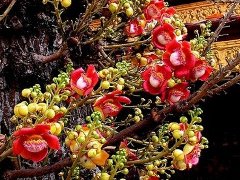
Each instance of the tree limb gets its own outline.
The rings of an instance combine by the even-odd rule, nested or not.
[[[7,8],[1,16],[0,14],[0,22],[6,17],[11,10],[14,5],[16,2],[16,0],[12,0],[8,7]]]

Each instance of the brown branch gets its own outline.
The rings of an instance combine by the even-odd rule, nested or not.
[[[237,83],[240,82],[240,75],[238,75],[232,79],[228,81],[222,85],[218,87],[211,90],[211,92],[209,92],[209,95],[215,94],[219,94],[217,93],[224,91],[226,89],[227,89]]]
[[[12,153],[12,148],[9,149],[0,154],[0,162],[8,156],[10,156]]]
[[[8,171],[4,174],[4,178],[7,180],[14,180],[18,178],[22,178],[42,176],[42,175],[51,173],[60,171],[62,169],[71,165],[72,163],[72,162],[71,158],[66,158],[50,166],[41,167],[33,169],[26,169],[16,170]]]
[[[98,49],[103,58],[106,60],[113,66],[114,64],[113,60],[107,55],[102,46],[99,46]]]
[[[228,12],[222,20],[220,24],[217,29],[216,29],[214,33],[208,41],[208,45],[207,46],[204,50],[202,54],[202,56],[205,56],[210,49],[213,42],[215,42],[219,36],[220,33],[224,27],[227,21],[228,21],[232,14],[234,10],[238,4],[236,1],[234,4],[233,2],[233,4]],[[239,0],[238,1],[239,3]]]
[[[117,48],[128,47],[137,45],[151,42],[151,37],[147,39],[146,40],[133,42],[129,43],[121,44],[107,45],[103,46],[104,49],[113,49]]]
[[[6,17],[11,10],[14,5],[16,2],[16,0],[12,0],[8,7],[7,8],[1,16],[0,14],[0,22]]]
[[[60,58],[67,54],[68,50],[67,51],[67,46],[65,43],[59,50],[52,54],[47,56],[37,54],[33,54],[34,61],[35,60],[43,63],[47,63],[52,62],[59,59]]]

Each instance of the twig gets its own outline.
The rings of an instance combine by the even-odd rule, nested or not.
[[[202,54],[202,56],[205,56],[210,49],[213,42],[215,42],[217,38],[218,38],[220,33],[223,28],[224,28],[225,24],[228,20],[232,14],[238,3],[236,2],[234,2],[230,9],[223,19],[222,20],[220,24],[217,29],[216,29],[214,33],[208,41],[208,45],[207,46],[204,50]],[[238,1],[239,3],[239,0]]]
[[[0,162],[4,159],[6,159],[4,158],[12,154],[12,148],[9,149],[0,154]]]
[[[238,75],[232,79],[228,81],[222,85],[218,87],[211,90],[211,92],[209,92],[210,95],[219,93],[220,92],[232,86],[240,81],[240,75]]]
[[[66,167],[70,166],[72,163],[72,162],[71,158],[66,158],[52,165],[38,168],[32,169],[26,169],[16,170],[8,171],[4,174],[4,178],[7,180],[14,180],[18,178],[24,178],[37,176],[41,176],[45,174],[48,174],[53,172],[57,172]]]
[[[99,46],[98,49],[103,58],[106,59],[113,67],[114,64],[113,60],[106,54],[102,46]]]
[[[146,40],[129,43],[121,44],[108,45],[102,47],[105,49],[113,49],[117,48],[128,47],[141,44],[148,43],[151,41],[151,37],[147,39]]]
[[[16,2],[16,0],[12,0],[8,7],[7,8],[1,16],[0,14],[0,22],[6,17],[11,10],[14,5]]]

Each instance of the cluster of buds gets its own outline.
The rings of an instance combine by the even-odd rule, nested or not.
[[[175,171],[174,170],[167,167],[167,159],[162,159],[164,160],[156,160],[152,162],[145,165],[145,169],[143,170],[142,170],[140,178],[141,180],[145,180],[156,179],[156,180],[160,179],[160,176],[165,176],[168,180],[171,176],[171,175],[175,173]]]
[[[129,172],[128,168],[125,167],[127,160],[127,152],[123,147],[122,149],[118,149],[120,150],[115,153],[117,154],[112,155],[111,158],[108,159],[107,162],[105,169],[105,171],[96,175],[96,178],[100,180],[109,180],[113,178],[118,173],[122,173],[123,175],[127,175]]]
[[[138,123],[139,121],[143,119],[144,115],[143,117],[142,110],[139,108],[135,108],[134,110],[135,116],[133,118],[134,122]]]
[[[165,19],[163,20],[165,24],[166,23],[171,24],[175,29],[174,34],[175,32],[176,36],[180,37],[186,35],[187,33],[187,29],[184,24],[180,18],[178,14],[174,14],[173,16],[167,18],[163,18]]]
[[[101,70],[98,74],[99,74],[99,75],[102,80],[101,85],[100,85],[102,89],[106,89],[106,90],[110,88],[110,87],[114,87],[113,88],[121,91],[122,90],[123,90],[125,82],[124,78],[121,77],[121,74],[120,74],[118,69],[117,68],[109,67],[111,68]]]
[[[207,40],[211,35],[211,29],[210,29],[212,25],[210,21],[206,22],[208,23],[202,23],[198,26],[200,26],[200,32],[197,30],[194,31],[196,35],[196,37],[194,39],[190,40],[192,51],[193,49],[195,53],[198,52],[202,52],[205,48],[207,45]]]
[[[100,129],[102,128],[101,123],[101,116],[99,112],[93,112],[91,116],[87,116],[86,119],[89,123],[84,125],[78,125],[76,126],[74,131],[67,132],[67,136],[65,140],[65,142],[66,146],[70,148],[70,149],[73,154],[73,159],[77,158],[77,156],[80,156],[79,159],[81,166],[82,166],[88,169],[92,169],[96,167],[96,165],[102,166],[106,164],[105,163],[108,157],[109,156],[107,152],[101,149],[103,144],[106,142],[106,139],[104,138],[99,130]],[[80,153],[83,152],[85,153]]]
[[[63,128],[63,122],[59,124],[56,122],[62,118],[67,112],[67,108],[62,105],[59,107],[60,102],[65,101],[68,99],[71,93],[69,90],[65,89],[65,87],[69,82],[69,78],[68,73],[61,72],[58,76],[53,79],[54,83],[46,85],[46,92],[43,93],[39,84],[37,84],[30,88],[22,89],[22,96],[29,101],[24,101],[18,104],[14,108],[14,115],[11,119],[13,123],[18,123],[17,129],[30,126],[35,123],[55,123],[52,127],[52,134],[59,135]]]
[[[116,1],[115,2],[111,2],[108,7],[111,12],[111,13],[115,13],[121,10],[122,9],[128,17],[129,17],[133,16],[134,12],[133,8],[132,5],[133,7],[133,2],[131,1],[124,1],[124,3]]]
[[[198,108],[193,111],[189,111],[189,112],[191,116],[191,121],[189,124],[187,117],[183,116],[180,119],[180,123],[175,123],[177,122],[171,123],[169,124],[169,128],[171,132],[173,137],[177,140],[181,139],[184,143],[184,145],[182,148],[178,148],[174,150],[172,154],[173,158],[172,165],[173,163],[174,168],[178,169],[179,170],[184,170],[188,168],[190,168],[198,163],[201,150],[208,147],[208,142],[206,138],[202,136],[201,131],[203,130],[203,126],[202,126],[197,123],[201,123],[202,119],[198,117],[202,112],[203,111],[199,108]]]

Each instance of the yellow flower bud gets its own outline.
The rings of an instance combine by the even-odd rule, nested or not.
[[[44,113],[45,112],[47,108],[47,104],[45,103],[38,103],[37,110],[38,111],[42,113]]]
[[[186,163],[183,161],[177,161],[176,164],[177,169],[181,170],[185,170],[187,167]]]
[[[169,125],[169,129],[173,131],[175,130],[179,130],[180,129],[180,125],[179,124],[174,122],[175,123],[170,123]]]
[[[90,149],[87,154],[89,158],[90,157],[91,158],[96,156],[97,154],[97,153],[96,149]]]
[[[100,180],[109,180],[110,179],[110,175],[107,173],[101,173]]]
[[[77,138],[78,137],[78,133],[74,131],[72,131],[68,133],[68,138],[71,140],[73,140]]]
[[[60,111],[64,113],[64,115],[67,111],[67,108],[63,106],[61,108],[60,106]]]
[[[127,8],[125,12],[128,17],[131,17],[132,16],[134,12],[132,8],[133,7],[128,7],[130,8]]]
[[[52,109],[47,109],[44,114],[45,114],[45,115],[48,119],[52,119],[55,115],[55,111]]]
[[[23,117],[27,115],[28,113],[28,108],[26,104],[22,103],[18,104],[14,107],[14,114],[18,117]]]
[[[120,85],[124,85],[125,84],[125,80],[123,78],[119,78],[118,83]]]
[[[62,6],[66,8],[70,6],[71,4],[71,0],[62,0],[61,3]]]
[[[167,83],[168,83],[168,87],[172,88],[173,87],[177,84],[176,83],[172,78],[170,78]]]
[[[184,155],[183,151],[179,149],[175,149],[173,152],[173,157],[178,161],[184,160]]]
[[[28,106],[28,111],[31,113],[35,113],[37,111],[38,107],[37,103],[30,103]]]
[[[109,9],[111,12],[112,13],[116,12],[118,9],[118,4],[116,3],[110,3],[108,9],[109,7]]]
[[[117,84],[117,90],[121,91],[124,87],[123,85]]]
[[[31,90],[29,89],[23,89],[22,92],[22,96],[25,97],[29,97],[31,93]]]
[[[61,127],[60,123],[56,123],[58,122],[54,123],[51,125],[51,126],[50,130],[51,134],[58,136],[61,132],[62,130],[62,125]]]
[[[180,139],[183,135],[183,131],[179,130],[174,130],[172,133],[173,137],[176,139]]]
[[[184,149],[183,147],[183,151],[185,155],[188,154],[193,150],[194,146],[189,144],[185,144]]]
[[[75,140],[71,140],[70,146],[70,150],[73,152],[77,152],[79,149],[80,148],[78,144]]]
[[[110,82],[108,81],[104,81],[101,83],[101,87],[104,89],[109,89],[110,87]]]
[[[140,60],[140,64],[141,66],[145,66],[149,63],[148,62],[147,58],[143,57],[141,57]]]

